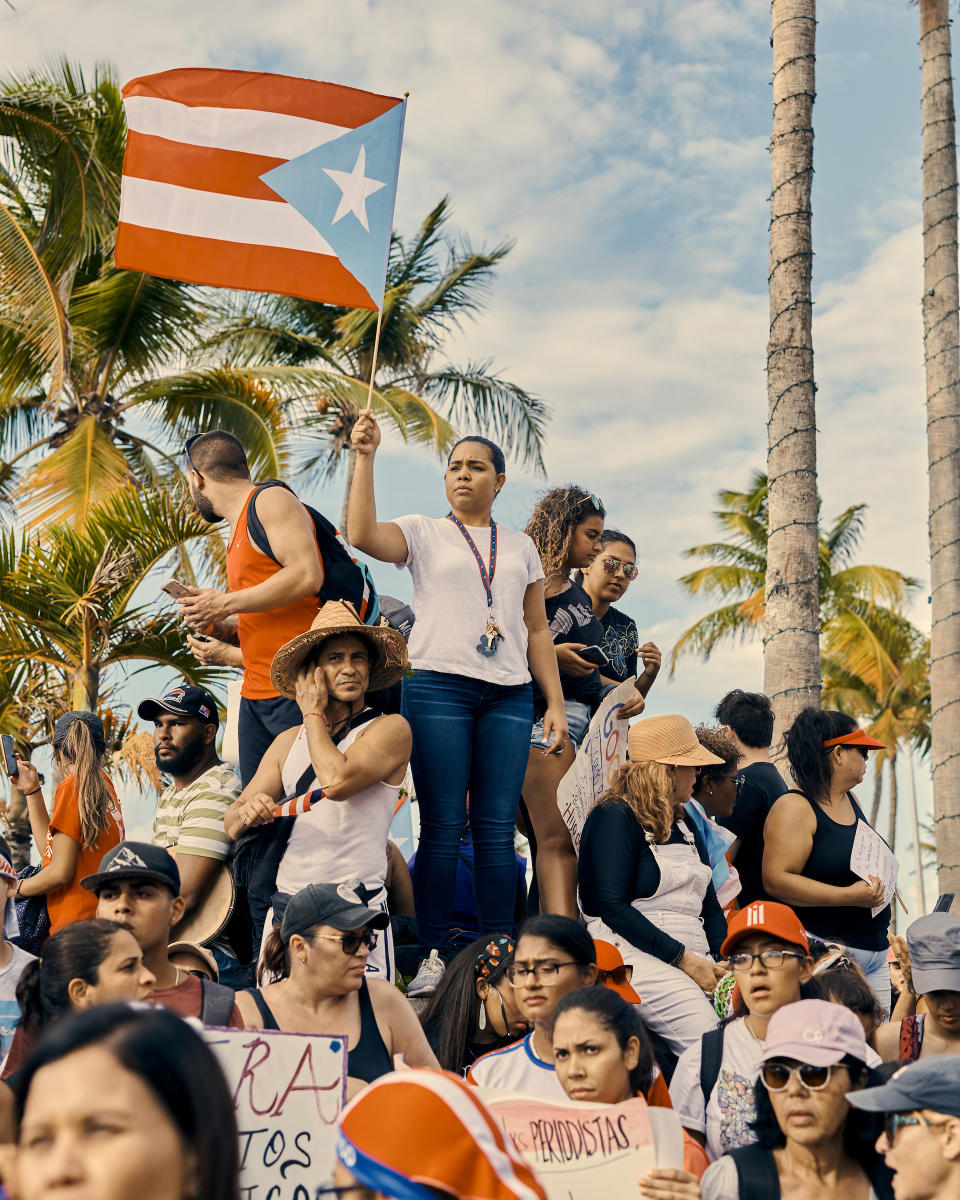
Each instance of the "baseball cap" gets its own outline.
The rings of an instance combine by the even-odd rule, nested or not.
[[[368,926],[377,929],[385,929],[390,922],[386,913],[367,906],[359,893],[360,885],[355,881],[337,884],[311,884],[294,895],[287,904],[281,923],[280,936],[285,945],[294,933],[301,933],[317,925],[328,925],[342,932],[349,932]]]
[[[62,745],[72,724],[78,721],[85,723],[89,729],[94,746],[101,754],[105,748],[105,734],[102,722],[95,713],[85,710],[73,710],[65,713],[58,718],[55,724],[53,736],[53,745],[56,750]]]
[[[816,999],[805,999],[782,1007],[770,1017],[763,1049],[763,1061],[779,1058],[788,1058],[815,1066],[829,1066],[840,1062],[847,1054],[865,1063],[868,1055],[863,1026],[857,1016],[846,1007],[827,1001]]]
[[[941,990],[960,991],[960,917],[947,913],[932,913],[916,919],[907,929],[906,936],[914,991],[918,994]]]
[[[926,1109],[952,1116],[960,1116],[960,1056],[943,1054],[920,1059],[900,1068],[884,1084],[848,1093],[846,1098],[854,1107],[871,1112],[904,1112]]]
[[[425,1069],[410,1069],[378,1077],[347,1105],[341,1117],[336,1156],[360,1183],[385,1195],[410,1200],[428,1200],[439,1195],[484,1200],[546,1200],[546,1192],[529,1165],[524,1162],[495,1116],[487,1109],[474,1088],[449,1072]]]
[[[759,932],[768,933],[772,936],[803,948],[806,954],[810,952],[806,933],[799,919],[791,908],[781,903],[764,900],[752,902],[736,913],[729,922],[727,935],[721,946],[721,955],[726,956],[743,937]]]
[[[616,946],[606,941],[594,939],[595,955],[595,961],[602,978],[604,986],[618,993],[627,1002],[637,1004],[641,1003],[641,997],[633,988],[624,971],[624,982],[617,982],[607,974],[625,966],[623,958]]]
[[[181,883],[179,871],[176,862],[166,849],[152,844],[134,841],[122,841],[103,856],[97,872],[81,879],[81,886],[97,894],[107,883],[127,879],[145,879],[165,885],[173,892],[174,896],[179,896]]]
[[[207,723],[219,725],[219,715],[216,701],[210,692],[201,687],[193,685],[184,685],[171,690],[159,699],[149,698],[141,702],[137,710],[139,717],[144,720],[155,720],[159,712],[166,712],[178,715],[198,718]]]

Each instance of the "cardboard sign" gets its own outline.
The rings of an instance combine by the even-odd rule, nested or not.
[[[637,1183],[649,1168],[657,1165],[657,1147],[649,1109],[644,1099],[632,1099],[617,1105],[551,1102],[490,1089],[480,1089],[481,1096],[514,1144],[516,1149],[535,1171],[551,1200],[595,1200],[599,1197],[638,1197]]]
[[[896,891],[899,867],[898,861],[883,838],[878,834],[863,820],[858,820],[851,857],[850,870],[862,879],[868,882],[871,875],[878,877],[884,885],[884,900],[882,904],[871,909],[871,916],[875,917],[892,901]]]
[[[239,1131],[241,1200],[312,1200],[317,1187],[331,1183],[339,1116],[345,1099],[347,1048],[345,1038],[269,1031],[210,1028],[203,1033],[220,1061],[233,1097]]]
[[[584,823],[589,812],[599,798],[608,788],[619,767],[626,762],[626,742],[628,722],[618,715],[624,703],[635,695],[634,677],[618,685],[608,694],[591,720],[588,732],[572,765],[559,784],[557,801],[563,818],[570,832],[575,850],[579,853],[579,845]]]

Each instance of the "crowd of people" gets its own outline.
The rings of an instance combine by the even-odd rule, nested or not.
[[[79,710],[58,717],[52,738],[58,784],[49,808],[37,767],[18,755],[11,782],[24,793],[41,867],[16,870],[0,838],[0,893],[7,914],[0,949],[0,1172],[12,1200],[95,1195],[101,1200],[238,1200],[240,1167],[232,1098],[197,1025],[337,1036],[346,1046],[346,1080],[333,1185],[317,1195],[526,1199],[547,1195],[535,1167],[496,1119],[498,1096],[522,1096],[529,1105],[639,1105],[661,1154],[636,1182],[641,1195],[671,1200],[822,1196],[856,1200],[960,1198],[960,918],[934,911],[892,937],[889,886],[853,870],[854,841],[871,830],[854,794],[877,742],[842,712],[803,710],[783,739],[792,788],[777,769],[770,700],[735,688],[717,702],[715,726],[696,728],[680,713],[644,714],[660,670],[660,651],[616,605],[638,574],[636,543],[607,526],[605,504],[584,486],[552,488],[539,499],[524,533],[498,525],[493,506],[507,479],[502,450],[481,436],[463,439],[451,450],[444,477],[447,515],[382,518],[376,499],[377,419],[361,413],[351,436],[357,460],[348,513],[353,548],[410,571],[413,612],[388,601],[330,524],[277,481],[253,482],[241,442],[220,430],[192,436],[183,454],[192,499],[205,520],[228,523],[227,588],[174,588],[196,659],[242,671],[238,775],[218,750],[221,716],[216,696],[186,679],[138,705],[165,780],[149,842],[127,839],[99,717]],[[586,817],[577,848],[557,804],[558,790],[605,696],[629,680],[627,755]],[[409,769],[420,820],[416,855],[406,863],[389,832]],[[529,872],[515,850],[518,829],[530,845]]]

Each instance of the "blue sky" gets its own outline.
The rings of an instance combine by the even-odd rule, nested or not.
[[[0,61],[8,72],[64,52],[88,66],[106,57],[125,78],[180,65],[258,68],[342,82],[390,94],[410,93],[396,213],[396,226],[409,232],[442,194],[452,196],[455,227],[478,244],[516,237],[484,315],[452,338],[447,350],[453,362],[491,355],[504,374],[548,399],[553,409],[546,455],[550,483],[580,481],[605,498],[610,521],[632,533],[640,545],[642,572],[624,604],[665,650],[705,608],[676,587],[686,547],[713,537],[711,513],[719,487],[741,487],[764,460],[768,157],[771,114],[768,0],[536,0],[467,4],[460,0],[281,0],[220,4],[173,0],[152,7],[109,0],[16,0],[0,21]],[[927,622],[926,490],[921,333],[919,58],[917,10],[886,0],[820,0],[818,34],[814,210],[815,343],[821,492],[827,516],[861,500],[870,506],[862,556],[924,579],[914,607],[917,621]],[[703,720],[728,686],[761,686],[760,649],[752,645],[719,653],[706,665],[689,660],[651,695],[651,711],[679,710]],[[443,499],[437,461],[393,442],[382,457],[380,513],[440,512]],[[500,520],[523,527],[541,481],[514,471],[501,504]],[[339,488],[301,488],[330,513],[339,511]],[[405,577],[386,573],[385,590],[403,591]]]

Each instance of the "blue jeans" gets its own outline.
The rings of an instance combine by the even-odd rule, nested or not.
[[[891,988],[887,956],[888,950],[872,951],[847,945],[844,953],[861,967],[867,980],[877,997],[884,1014],[884,1021],[889,1019],[891,1004]]]
[[[513,928],[516,863],[513,844],[514,824],[527,763],[533,714],[532,685],[503,686],[456,674],[419,670],[403,681],[402,712],[411,725],[413,737],[411,764],[420,813],[421,829],[414,880],[414,892],[421,947],[426,951],[436,947],[444,958],[452,953],[450,930],[460,838],[465,826],[468,794],[474,849],[474,882],[480,933],[507,933]]]

